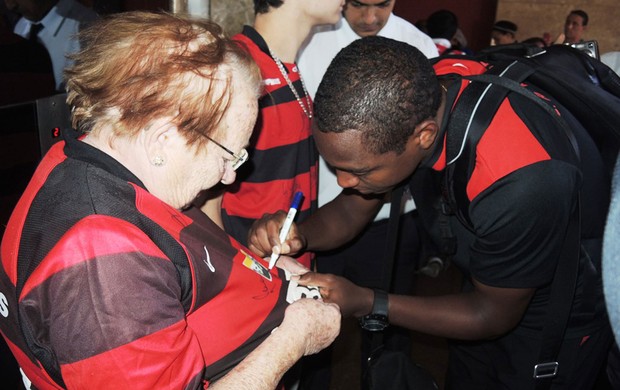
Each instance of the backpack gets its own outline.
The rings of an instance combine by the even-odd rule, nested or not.
[[[521,82],[535,86],[567,109],[587,131],[599,149],[608,171],[612,172],[620,146],[620,77],[606,65],[583,52],[566,45],[554,45],[539,53],[526,45],[491,48],[476,57],[453,56],[449,58],[471,59],[489,64],[489,70],[483,74],[463,77],[473,81],[463,92],[453,109],[447,131],[446,148],[446,162],[453,162],[447,170],[449,178],[445,186],[449,206],[467,226],[471,226],[467,212],[468,203],[464,187],[473,169],[477,144],[504,98],[511,92],[525,96],[557,118],[552,109],[537,98],[534,93],[520,86]],[[561,119],[556,119],[569,139],[573,138],[571,128]],[[454,78],[454,75],[446,75],[439,78]],[[570,140],[574,145],[576,149],[576,141]]]
[[[583,127],[595,142],[610,173],[613,169],[620,146],[620,77],[612,70],[601,62],[570,46],[555,45],[539,53],[526,52],[530,47],[514,47],[489,50],[474,58],[461,56],[454,56],[450,58],[471,59],[488,64],[488,69],[484,74],[473,76],[462,76],[446,75],[439,78],[466,79],[472,81],[463,91],[452,109],[446,131],[446,156],[447,166],[444,174],[442,194],[448,208],[466,228],[472,229],[468,213],[469,203],[466,193],[466,186],[474,168],[476,147],[498,108],[509,93],[518,93],[549,112],[565,134],[573,149],[572,157],[578,163],[579,155],[578,145],[569,124],[530,90],[521,86],[522,82],[535,87],[567,109]],[[551,289],[547,321],[542,334],[542,341],[538,362],[534,367],[537,389],[548,388],[558,371],[557,356],[569,318],[578,274],[580,244],[580,211],[578,202],[576,210],[572,213],[561,258],[567,260],[558,262]],[[448,90],[447,102],[454,102],[461,83],[456,81]]]

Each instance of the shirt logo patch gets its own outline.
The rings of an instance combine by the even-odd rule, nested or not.
[[[264,79],[263,81],[264,85],[268,86],[279,85],[281,84],[281,80],[278,78],[270,78],[268,79]]]
[[[272,281],[272,276],[268,269],[255,259],[251,256],[242,250],[240,251],[246,256],[242,263],[245,267],[255,272],[267,280]]]

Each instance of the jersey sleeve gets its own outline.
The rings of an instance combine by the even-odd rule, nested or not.
[[[471,244],[470,267],[472,277],[487,285],[510,288],[532,288],[547,284],[552,280],[557,262],[563,245],[569,218],[576,201],[579,184],[579,176],[576,169],[567,163],[557,160],[545,160],[523,167],[500,179],[473,199],[470,208],[470,216],[477,236]]]
[[[20,301],[29,325],[36,335],[37,342],[51,349],[59,364],[63,379],[68,388],[197,388],[202,386],[202,376],[205,367],[199,345],[192,331],[186,325],[184,309],[181,304],[181,290],[175,266],[143,232],[130,223],[105,216],[90,216],[79,222],[66,233],[26,282]]]

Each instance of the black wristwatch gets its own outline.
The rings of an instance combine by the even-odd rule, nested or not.
[[[374,298],[372,310],[370,314],[364,316],[359,319],[360,325],[364,330],[375,332],[384,330],[389,325],[388,318],[388,293],[382,290],[374,289]]]

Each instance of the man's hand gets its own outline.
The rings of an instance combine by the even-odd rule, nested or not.
[[[279,211],[273,214],[266,214],[260,219],[254,222],[248,234],[248,248],[262,257],[269,256],[273,252],[285,255],[294,255],[303,251],[307,244],[306,239],[300,233],[295,223],[292,224],[290,231],[285,242],[280,242],[279,234],[287,214],[283,211]]]
[[[318,287],[324,301],[328,303],[336,303],[340,308],[343,317],[353,316],[356,317],[361,317],[371,312],[374,298],[374,294],[371,289],[358,286],[346,279],[342,277],[330,274],[320,274],[312,272],[308,272],[298,278],[298,284],[306,286],[314,286]]]

